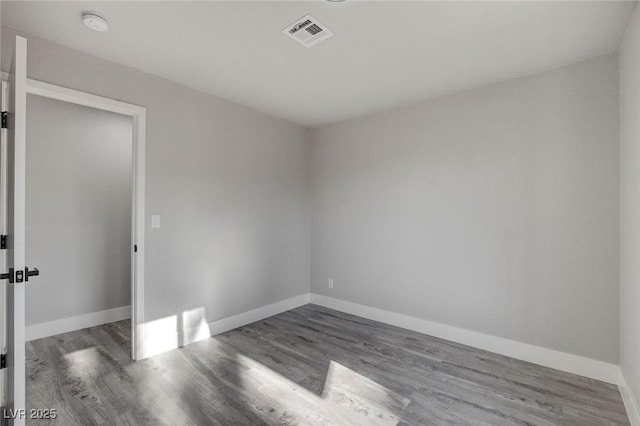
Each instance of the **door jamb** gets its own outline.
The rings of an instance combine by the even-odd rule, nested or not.
[[[27,94],[35,95],[132,117],[133,125],[132,215],[131,282],[131,355],[133,360],[138,360],[145,357],[144,322],[144,297],[145,247],[144,243],[145,227],[145,156],[146,134],[146,108],[136,105],[55,85],[32,79],[27,79]]]

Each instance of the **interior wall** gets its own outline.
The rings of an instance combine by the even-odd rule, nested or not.
[[[625,36],[620,52],[620,105],[621,127],[621,185],[620,189],[621,207],[621,243],[620,256],[621,260],[620,293],[620,319],[621,337],[620,362],[622,371],[626,381],[636,397],[640,398],[640,218],[640,10],[636,7]],[[640,407],[640,400],[635,401]]]
[[[37,266],[43,274],[37,279],[31,280],[26,288],[27,326],[129,305],[131,292],[131,240],[132,154],[132,118],[37,96],[29,95],[27,102],[27,147],[26,252],[30,266]]]
[[[609,362],[618,363],[619,267],[619,175],[618,70],[616,53],[554,70],[430,101],[421,104],[321,128],[312,131],[312,292],[366,305]],[[328,279],[334,279],[334,289],[328,289]]]
[[[617,56],[609,55],[548,72],[313,131],[311,159],[306,129],[192,89],[29,36],[29,75],[33,78],[145,106],[148,112],[147,137],[146,321],[168,318],[199,310],[209,322],[309,291],[311,230],[313,234],[311,279],[313,292],[611,362],[618,362],[619,269],[618,134]],[[3,65],[15,31],[2,27]],[[313,176],[313,226],[310,230],[309,168]],[[150,214],[162,214],[162,228],[150,229]],[[327,290],[327,278],[335,279],[335,289]]]
[[[309,156],[308,131],[302,127],[265,115],[231,102],[195,91],[175,83],[26,35],[28,42],[28,73],[31,78],[147,107],[146,182],[146,206],[145,321],[180,319],[189,312],[193,321],[213,321],[309,292],[310,203],[309,196]],[[2,65],[7,66],[15,30],[2,27]],[[153,214],[161,214],[161,228],[152,230],[149,218]]]

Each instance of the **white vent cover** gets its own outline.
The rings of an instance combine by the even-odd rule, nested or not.
[[[308,14],[283,30],[282,32],[286,35],[297,41],[306,47],[310,47],[333,36],[333,33],[324,26],[316,19],[309,15]]]

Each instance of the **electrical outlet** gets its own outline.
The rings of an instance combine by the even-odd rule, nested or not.
[[[334,281],[333,279],[329,279],[328,282],[328,288],[332,289],[334,286]]]

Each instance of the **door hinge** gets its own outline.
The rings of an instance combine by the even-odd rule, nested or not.
[[[7,354],[1,354],[0,357],[0,369],[4,369],[6,368]]]
[[[7,249],[7,235],[0,235],[0,249]]]
[[[6,111],[2,111],[1,114],[1,127],[4,128],[8,128],[8,112]]]

